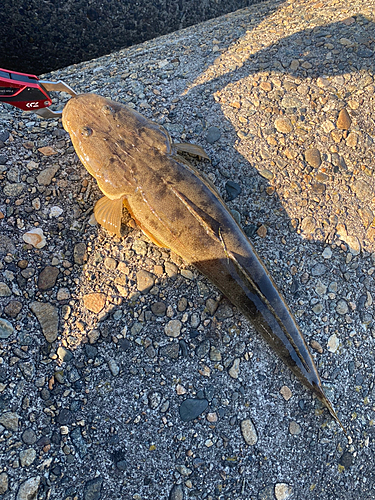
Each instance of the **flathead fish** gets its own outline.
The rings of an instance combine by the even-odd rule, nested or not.
[[[122,211],[124,205],[142,230],[156,244],[170,249],[192,264],[212,282],[250,321],[276,353],[301,381],[306,386],[322,401],[336,421],[344,429],[323,389],[320,378],[303,336],[290,310],[252,245],[233,217],[211,182],[177,153],[183,151],[207,157],[203,149],[192,144],[173,144],[165,128],[149,120],[129,107],[94,94],[82,94],[71,98],[63,109],[63,126],[70,136],[75,149],[84,166],[95,179],[104,195],[96,204],[94,210],[96,220],[109,231],[120,235]]]

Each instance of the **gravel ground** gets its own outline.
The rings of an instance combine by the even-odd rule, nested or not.
[[[51,73],[47,78],[64,80],[79,92],[93,91],[126,103],[167,127],[176,142],[189,141],[202,145],[212,160],[195,163],[209,175],[238,218],[292,309],[311,349],[326,389],[348,431],[347,437],[315,398],[289,372],[243,317],[198,273],[173,254],[152,244],[125,215],[124,238],[111,236],[93,221],[92,206],[101,195],[94,181],[81,165],[59,120],[50,122],[5,106],[0,107],[1,234],[0,333],[0,420],[1,438],[0,493],[5,500],[48,499],[80,500],[119,499],[232,499],[283,500],[375,499],[374,448],[374,338],[375,204],[374,181],[374,0],[267,2],[101,58]]]

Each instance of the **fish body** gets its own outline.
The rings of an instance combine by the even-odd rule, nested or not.
[[[83,164],[94,178],[105,196],[98,201],[94,210],[97,221],[110,231],[120,235],[122,208],[124,204],[142,230],[158,245],[169,248],[198,269],[244,314],[283,361],[293,372],[327,407],[334,418],[342,425],[324,392],[320,378],[303,336],[286,303],[252,245],[235,220],[212,184],[200,173],[178,154],[177,150],[185,150],[205,156],[203,149],[193,145],[173,145],[167,131],[161,126],[147,119],[129,107],[94,94],[83,94],[71,98],[63,110],[63,126],[69,133],[76,151]]]

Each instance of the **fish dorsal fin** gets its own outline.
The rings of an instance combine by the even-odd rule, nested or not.
[[[188,143],[173,143],[172,145],[172,149],[178,152],[183,152],[202,157],[203,158],[210,160],[209,156],[207,154],[202,147],[199,146],[194,144]]]
[[[115,233],[117,236],[121,237],[121,224],[123,201],[123,197],[116,199],[112,200],[105,196],[104,196],[100,199],[99,199],[94,208],[94,213],[96,221],[111,233]]]

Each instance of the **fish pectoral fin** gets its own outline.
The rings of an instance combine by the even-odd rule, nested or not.
[[[175,151],[179,152],[183,152],[198,156],[209,160],[211,159],[209,157],[202,147],[199,146],[194,144],[188,143],[174,143],[172,146]]]
[[[121,221],[122,217],[123,197],[116,199],[112,200],[105,196],[103,196],[95,205],[94,209],[94,213],[96,221],[106,229],[110,232],[114,233],[121,238]]]

